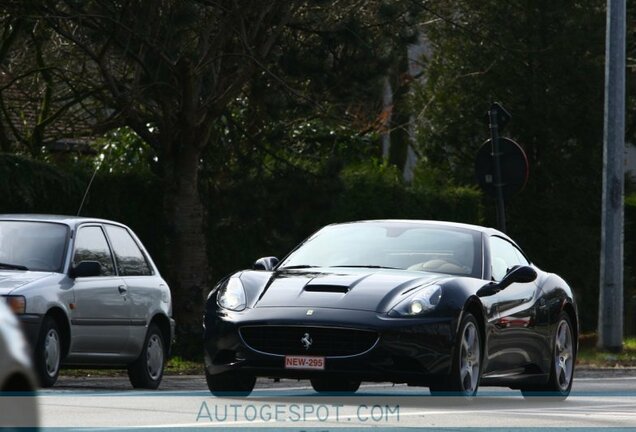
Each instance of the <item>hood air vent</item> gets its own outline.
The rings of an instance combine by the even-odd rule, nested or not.
[[[320,292],[339,293],[343,294],[349,292],[349,286],[331,285],[323,285],[313,284],[305,286],[304,291],[309,292]]]

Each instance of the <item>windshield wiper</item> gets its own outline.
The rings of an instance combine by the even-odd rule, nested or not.
[[[28,269],[26,266],[14,264],[6,263],[1,263],[0,261],[0,268],[6,269],[10,269],[27,271]]]
[[[388,269],[395,269],[402,270],[404,269],[393,267],[384,266],[376,265],[339,265],[335,266],[331,266],[329,267],[340,268],[369,268]]]

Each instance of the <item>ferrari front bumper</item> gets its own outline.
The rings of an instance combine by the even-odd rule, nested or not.
[[[449,374],[458,318],[394,318],[372,312],[322,308],[312,309],[309,316],[307,308],[286,307],[282,308],[264,308],[238,312],[219,311],[206,315],[204,338],[206,372],[213,375],[232,370],[240,369],[255,376],[305,379],[320,376],[344,377],[366,381],[377,381],[404,382],[417,385],[426,385]],[[324,328],[360,330],[377,333],[377,340],[368,350],[352,355],[330,355],[324,352],[318,354],[324,358],[324,370],[289,369],[285,367],[286,352],[265,352],[255,348],[242,337],[240,329],[244,327],[265,327],[269,326],[303,328],[309,333],[316,328]],[[297,338],[299,350],[302,342]],[[315,355],[309,350],[306,355]],[[297,351],[289,354],[297,355]]]

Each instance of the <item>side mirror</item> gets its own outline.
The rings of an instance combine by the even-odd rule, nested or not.
[[[75,266],[71,268],[69,274],[71,278],[84,277],[90,277],[99,276],[101,273],[101,264],[96,261],[82,261]]]
[[[277,264],[279,263],[279,259],[276,257],[265,257],[258,259],[253,265],[253,269],[255,270],[259,270],[272,271]]]
[[[479,289],[476,293],[478,297],[486,297],[491,296],[497,293],[501,290],[497,284],[493,282],[491,282]]]
[[[537,273],[532,267],[528,266],[515,266],[508,272],[504,278],[500,281],[499,286],[502,290],[513,283],[526,283],[533,282],[537,277]]]
[[[476,294],[480,297],[484,297],[493,295],[504,289],[514,283],[528,283],[533,281],[538,277],[536,272],[531,266],[515,266],[509,271],[499,283],[491,283],[479,289]]]

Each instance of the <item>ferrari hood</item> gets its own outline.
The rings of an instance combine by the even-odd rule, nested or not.
[[[258,297],[251,303],[254,308],[275,307],[337,308],[341,309],[386,312],[400,299],[416,288],[433,283],[443,277],[436,274],[395,270],[373,269],[360,269],[339,271],[315,269],[309,270],[291,270],[271,273],[260,293],[253,293]],[[241,279],[246,286],[257,282],[250,279],[257,277],[256,272],[247,272],[242,274]]]
[[[17,288],[41,279],[50,275],[51,273],[47,272],[15,271],[0,271],[0,295],[7,295]]]

